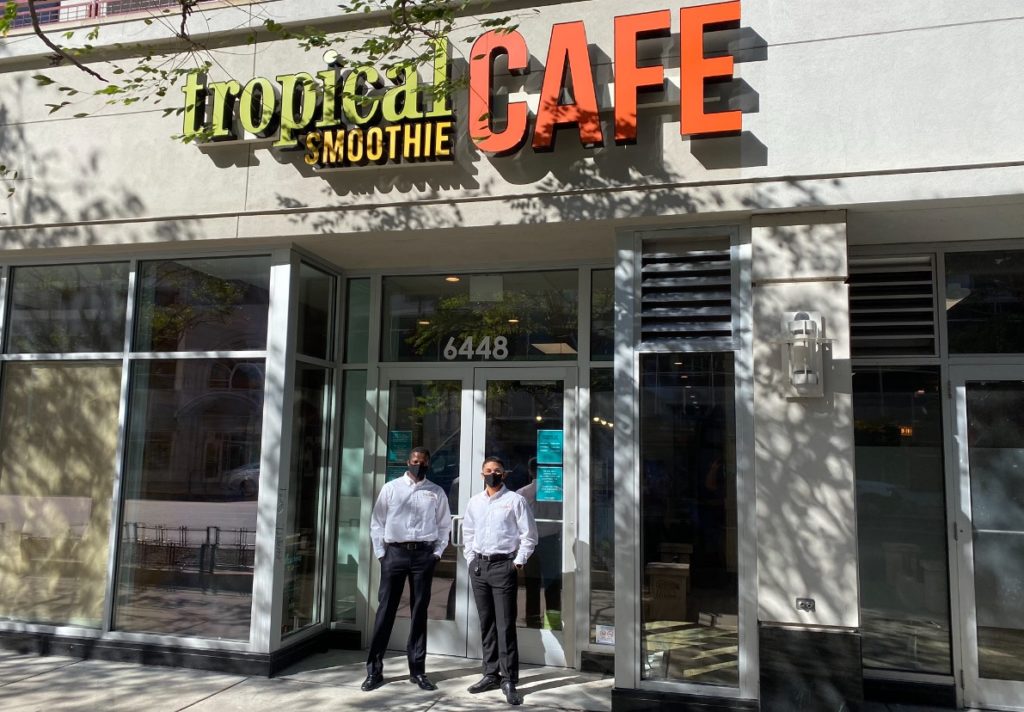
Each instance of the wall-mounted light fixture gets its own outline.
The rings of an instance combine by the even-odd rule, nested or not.
[[[789,395],[799,397],[821,397],[824,393],[824,353],[826,346],[831,340],[823,338],[823,321],[820,312],[798,311],[785,314],[782,320],[783,370],[791,390]]]

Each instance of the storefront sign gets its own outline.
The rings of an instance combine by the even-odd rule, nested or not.
[[[313,74],[304,72],[252,79],[244,85],[235,80],[207,83],[206,75],[189,75],[185,88],[184,137],[193,138],[208,134],[214,142],[240,138],[239,134],[274,139],[274,149],[303,149],[305,164],[320,167],[348,166],[453,160],[455,152],[455,121],[450,98],[435,98],[412,67],[379,68],[366,65],[342,73],[333,67]],[[500,108],[495,85],[496,60],[503,56],[510,74],[524,74],[530,71],[530,50],[518,30],[492,30],[477,38],[469,55],[468,133],[480,151],[497,156],[513,153],[529,142],[535,151],[553,151],[557,131],[574,129],[583,145],[589,147],[636,142],[638,126],[638,94],[665,90],[665,65],[638,61],[639,40],[671,36],[673,13],[668,9],[614,17],[613,137],[607,136],[599,115],[597,86],[584,21],[554,24],[548,44],[538,107],[534,117],[525,101],[508,101]],[[707,30],[738,25],[740,18],[740,0],[679,9],[680,102],[680,133],[684,136],[705,136],[740,132],[743,118],[740,111],[706,112],[704,102],[705,82],[733,78],[732,56],[704,57],[704,35]],[[435,85],[451,74],[448,42],[436,42],[432,69]],[[499,129],[493,119],[500,114],[507,117]]]

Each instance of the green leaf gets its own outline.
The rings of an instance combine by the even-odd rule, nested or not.
[[[32,79],[36,81],[37,85],[41,87],[43,86],[47,86],[54,83],[55,81],[45,75],[38,74],[32,76]]]

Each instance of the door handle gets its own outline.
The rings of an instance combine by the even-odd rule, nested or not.
[[[450,540],[453,547],[460,548],[463,546],[462,535],[462,526],[463,516],[459,515],[452,515],[452,526],[450,534]]]

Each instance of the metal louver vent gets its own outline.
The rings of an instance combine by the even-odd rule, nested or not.
[[[937,354],[935,269],[933,255],[905,257],[850,259],[849,282],[851,339],[851,352],[853,357],[904,355],[932,355]]]
[[[723,241],[721,249],[702,249],[679,253],[670,253],[657,251],[645,252],[642,256],[641,285],[641,341],[648,343],[720,339],[728,339],[733,336],[732,319],[732,277],[730,251],[727,242]]]

